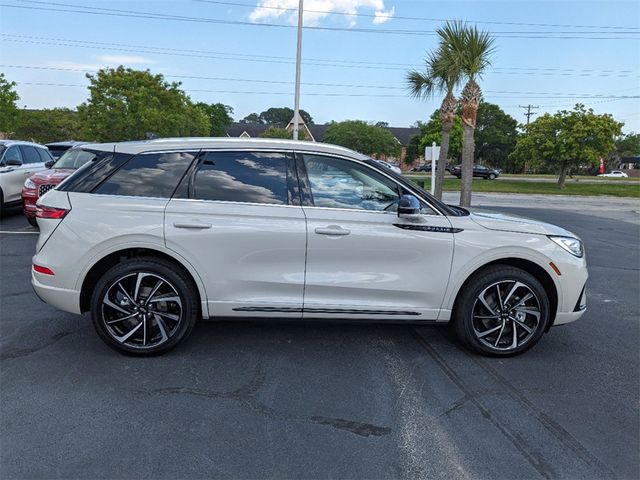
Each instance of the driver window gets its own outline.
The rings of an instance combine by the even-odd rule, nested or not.
[[[394,182],[371,169],[352,161],[325,156],[304,154],[303,158],[309,180],[314,206],[319,207],[353,209],[372,211],[396,211],[399,197],[398,186]]]

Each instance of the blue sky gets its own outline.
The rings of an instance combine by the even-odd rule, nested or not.
[[[439,104],[439,99],[422,101],[409,98],[403,88],[404,73],[410,66],[420,66],[426,52],[435,46],[434,29],[443,23],[437,19],[465,19],[497,35],[494,63],[481,82],[486,100],[498,104],[522,123],[526,120],[519,105],[539,105],[538,113],[572,107],[579,100],[600,113],[608,112],[625,123],[624,131],[640,131],[640,98],[640,89],[640,1],[535,1],[305,0],[305,9],[332,13],[309,12],[305,16],[306,25],[340,30],[308,29],[304,30],[301,105],[319,124],[332,120],[358,119],[389,122],[391,126],[409,126],[417,120],[425,120]],[[295,12],[257,6],[293,8],[298,0],[225,0],[210,2],[199,0],[153,1],[1,0],[0,15],[0,71],[18,83],[19,105],[32,108],[76,106],[87,98],[83,71],[121,64],[165,74],[168,80],[182,81],[183,87],[194,101],[221,102],[233,106],[236,120],[272,106],[293,106],[295,43]],[[385,33],[390,30],[410,30],[411,34]],[[173,18],[147,18],[155,13]],[[421,17],[429,20],[406,19],[399,17]],[[265,23],[284,27],[259,26]]]

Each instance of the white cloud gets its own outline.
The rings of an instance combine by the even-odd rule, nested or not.
[[[107,64],[128,64],[137,65],[152,64],[157,63],[153,60],[145,57],[140,56],[118,55],[102,55],[97,57],[98,60]]]
[[[373,24],[381,24],[392,18],[395,12],[395,6],[387,10],[383,0],[306,0],[304,6],[304,25],[316,25],[324,18],[338,16],[330,13],[323,12],[336,12],[343,13],[350,27],[355,26],[357,18],[355,14],[362,10],[369,14],[372,9],[375,16],[372,21]],[[249,17],[251,21],[256,22],[278,19],[282,19],[292,24],[297,23],[297,12],[288,9],[297,9],[299,0],[259,0],[256,7],[251,13]]]
[[[386,11],[382,10],[379,10],[375,11],[375,18],[373,19],[373,23],[376,24],[382,24],[386,22],[392,18],[395,13],[395,7],[392,7],[392,8]]]

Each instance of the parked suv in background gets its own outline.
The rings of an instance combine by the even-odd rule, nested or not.
[[[19,205],[21,201],[21,189],[26,179],[33,174],[46,168],[45,163],[54,160],[46,147],[34,143],[15,140],[0,140],[0,211],[7,206]]]
[[[478,177],[493,180],[497,178],[500,174],[499,170],[484,166],[480,165],[473,165],[473,177]],[[460,179],[462,176],[461,165],[456,165],[451,171],[451,173]]]
[[[551,326],[578,320],[585,310],[586,264],[581,240],[558,226],[503,215],[477,214],[443,204],[412,183],[364,155],[333,145],[282,140],[194,138],[86,145],[81,148],[96,157],[38,200],[37,214],[40,232],[32,267],[32,283],[38,296],[55,307],[78,314],[89,311],[98,334],[109,346],[129,354],[150,355],[166,352],[188,336],[198,318],[253,317],[300,319],[350,319],[375,321],[451,323],[461,341],[481,353],[501,356],[517,354],[534,345]]]
[[[24,183],[21,194],[24,214],[31,225],[37,227],[36,216],[36,202],[38,198],[53,188],[87,162],[95,158],[96,155],[88,151],[79,149],[67,150],[56,162],[52,160],[46,163],[49,168],[42,170],[28,178]]]

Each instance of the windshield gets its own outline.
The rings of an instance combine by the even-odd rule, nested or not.
[[[96,157],[95,153],[79,149],[75,149],[71,150],[67,150],[55,163],[51,168],[60,169],[77,169],[89,161]]]

